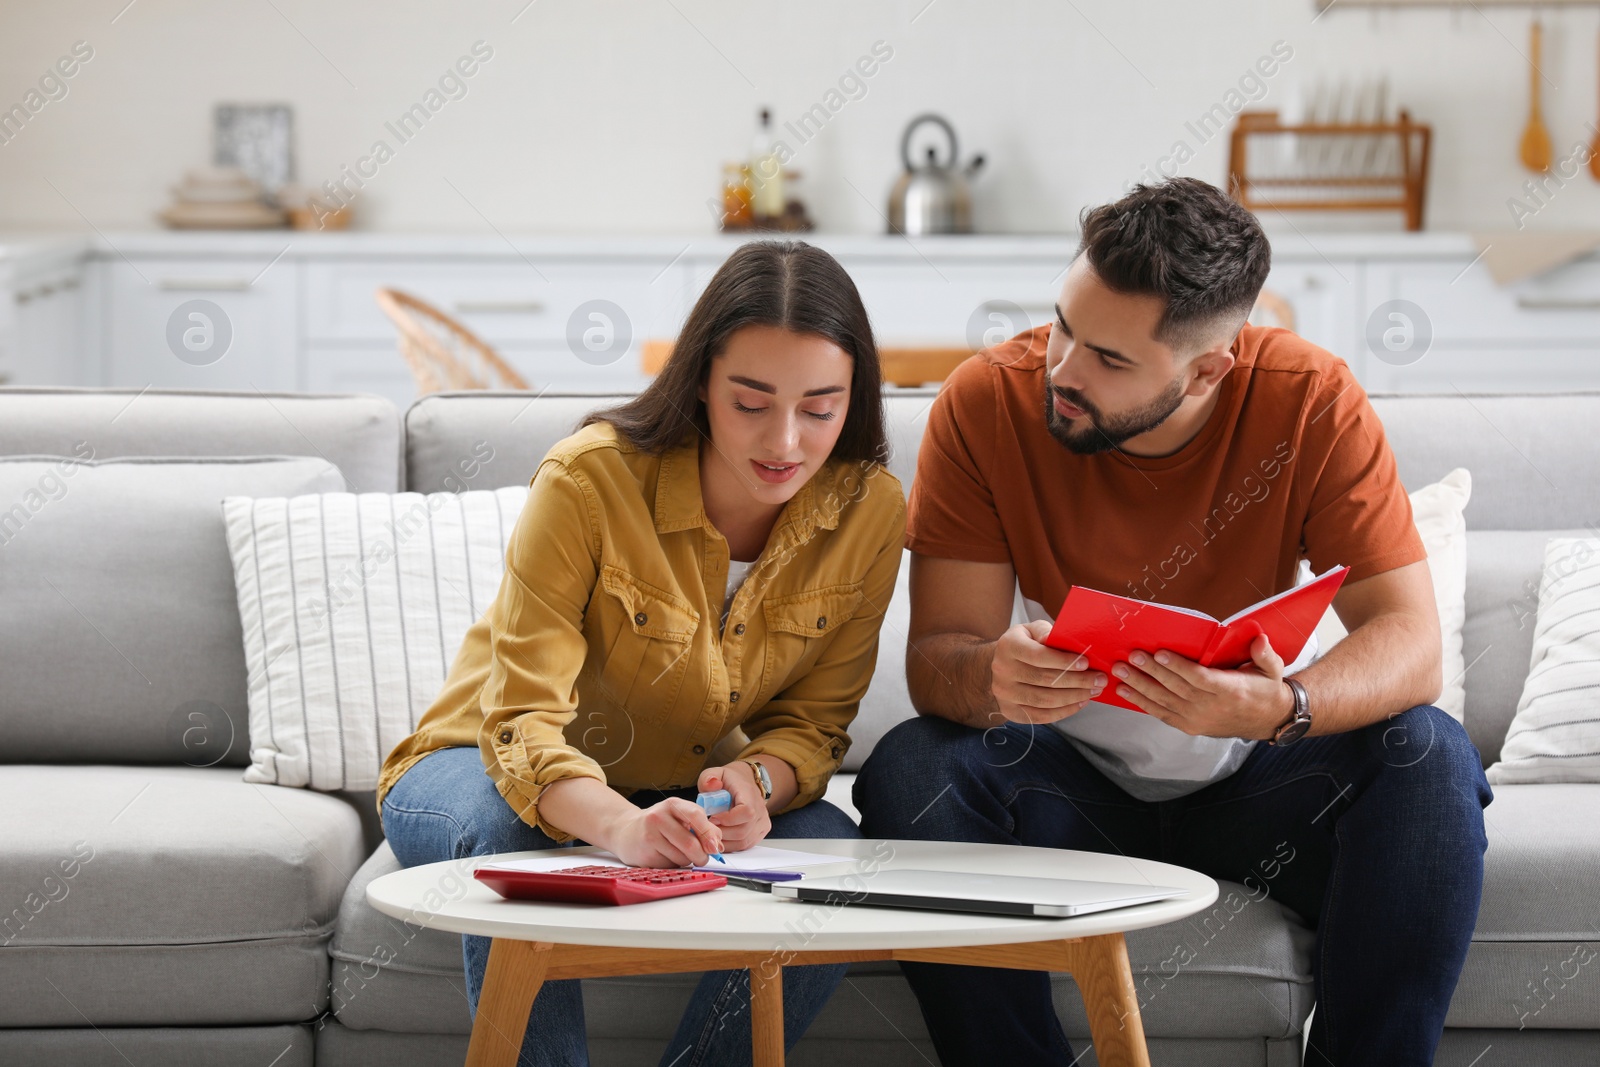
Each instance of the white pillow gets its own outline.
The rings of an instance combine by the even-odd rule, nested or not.
[[[439,692],[467,630],[491,605],[503,574],[506,545],[529,490],[522,486],[460,493],[328,493],[284,498],[227,497],[222,501],[247,657],[251,761],[245,781],[328,790],[373,790],[387,752],[409,735]]]
[[[1439,481],[1410,493],[1414,522],[1426,550],[1442,635],[1443,691],[1435,705],[1460,722],[1464,719],[1464,678],[1466,671],[1462,633],[1465,621],[1466,560],[1466,526],[1463,512],[1471,496],[1471,478],[1468,469],[1456,468]],[[1325,651],[1348,634],[1334,610],[1330,608],[1316,630],[1319,647]]]
[[[1486,775],[1493,785],[1559,782],[1600,782],[1600,538],[1553,538],[1546,545],[1530,666],[1515,716],[1502,747],[1500,761],[1490,767]]]

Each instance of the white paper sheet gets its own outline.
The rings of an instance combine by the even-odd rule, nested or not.
[[[738,873],[743,871],[788,870],[799,867],[831,863],[848,862],[852,857],[840,855],[830,855],[788,850],[761,845],[743,851],[723,853],[726,864],[713,861],[696,869],[724,873]]]
[[[736,874],[742,871],[787,870],[807,866],[850,861],[851,857],[795,851],[759,845],[742,851],[724,853],[725,864],[713,861],[699,870]],[[573,867],[590,865],[627,866],[620,859],[605,850],[585,855],[542,856],[481,864],[478,869],[493,869],[532,872],[545,872]]]

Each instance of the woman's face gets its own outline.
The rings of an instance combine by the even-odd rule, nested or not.
[[[706,406],[715,461],[730,470],[755,500],[768,505],[783,505],[828,461],[848,413],[853,364],[851,356],[826,338],[767,326],[747,326],[731,335],[723,352],[712,360],[707,382],[700,386],[699,397]]]

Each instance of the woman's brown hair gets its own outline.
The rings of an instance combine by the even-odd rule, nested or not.
[[[710,426],[697,389],[708,380],[712,360],[723,351],[733,332],[748,326],[768,326],[825,338],[853,358],[852,382],[845,420],[830,459],[887,463],[889,450],[885,427],[879,359],[866,310],[851,277],[829,253],[803,242],[759,240],[740,245],[715,273],[689,315],[662,372],[638,396],[618,406],[589,413],[580,426],[602,421],[612,423],[620,435],[641,451],[659,455],[680,444],[686,435],[696,430],[709,438]]]

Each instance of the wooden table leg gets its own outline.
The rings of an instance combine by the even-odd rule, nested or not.
[[[544,980],[552,949],[551,944],[494,938],[479,999],[465,1067],[515,1067],[533,1003]]]
[[[784,1027],[781,967],[770,967],[771,974],[764,973],[770,968],[764,964],[749,967],[751,998],[751,1013],[753,1067],[782,1067],[784,1060]]]
[[[1140,1015],[1138,999],[1123,934],[1117,933],[1085,938],[1064,944],[1068,960],[1067,968],[1075,979],[1084,999],[1096,1054],[1101,1067],[1149,1067],[1150,1063]]]

